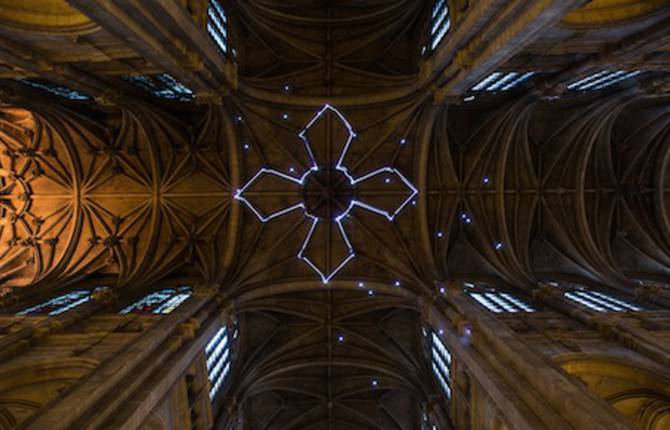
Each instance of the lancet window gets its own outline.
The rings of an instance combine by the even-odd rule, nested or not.
[[[225,10],[219,0],[210,0],[208,8],[207,31],[213,41],[224,55],[229,55],[228,19]]]
[[[451,387],[451,365],[452,359],[449,351],[440,337],[435,331],[431,331],[430,339],[431,359],[431,369],[440,387],[447,398],[450,399],[452,394]]]
[[[226,377],[230,371],[231,361],[231,340],[228,332],[228,328],[225,326],[219,329],[208,343],[205,350],[207,370],[210,383],[210,387],[209,396],[211,400],[214,400],[221,389]]]
[[[437,0],[434,5],[432,11],[430,25],[430,35],[431,51],[435,51],[436,49],[448,33],[451,27],[451,19],[449,11],[448,0]]]

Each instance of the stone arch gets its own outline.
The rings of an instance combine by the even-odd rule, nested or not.
[[[504,419],[501,414],[497,414],[493,421],[492,429],[495,430],[509,430],[509,427]]]
[[[0,0],[0,22],[5,26],[25,31],[51,33],[80,34],[95,31],[96,27],[87,17],[72,7],[64,0],[37,0],[18,2],[14,0]]]
[[[141,430],[167,430],[168,428],[160,414],[154,413],[145,422],[142,426]]]
[[[98,364],[96,360],[74,358],[76,359],[48,360],[39,360],[29,365],[15,366],[8,366],[0,370],[0,430],[15,428],[19,424],[27,419],[43,406],[57,398],[74,383],[88,373]]]
[[[619,25],[627,23],[632,20],[643,19],[652,14],[661,10],[667,6],[667,1],[663,0],[593,0],[570,13],[563,19],[562,24],[566,26],[575,27],[597,28],[606,25]]]
[[[602,355],[578,354],[569,354],[556,358],[558,363],[564,371],[580,379],[587,387],[593,393],[604,400],[619,412],[641,428],[647,430],[664,430],[670,423],[670,378],[660,370],[649,365],[631,360]]]

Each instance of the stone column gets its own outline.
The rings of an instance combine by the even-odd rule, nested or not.
[[[467,298],[460,284],[449,284],[446,303],[437,304],[441,311],[446,310],[445,304],[450,304],[470,324],[460,338],[445,330],[445,339],[456,355],[469,370],[472,378],[479,382],[504,414],[512,428],[561,428],[617,430],[632,429],[629,423],[623,421],[614,409],[567,375],[547,357],[540,354],[526,345],[513,330]],[[447,321],[443,318],[437,318],[444,328]],[[532,417],[544,424],[532,423]],[[494,385],[494,389],[489,388],[490,383]]]
[[[168,315],[155,317],[160,319],[134,341],[126,346],[112,359],[104,362],[80,383],[59,400],[39,411],[26,422],[25,429],[118,428],[131,429],[139,426],[202,350],[220,322],[220,306],[210,293],[196,294]]]
[[[618,313],[613,314],[597,312],[584,309],[564,297],[562,290],[542,283],[534,294],[535,300],[551,307],[562,313],[579,321],[587,326],[596,330],[606,339],[623,345],[665,366],[670,368],[670,348],[665,339],[647,330],[632,325]]]

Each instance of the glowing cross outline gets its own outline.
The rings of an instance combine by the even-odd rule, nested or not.
[[[302,209],[304,214],[312,223],[308,233],[297,255],[298,259],[305,261],[320,277],[325,285],[356,255],[342,223],[342,221],[356,206],[385,217],[392,222],[405,207],[415,198],[419,191],[398,169],[391,167],[382,167],[358,178],[349,173],[348,169],[343,163],[353,139],[357,136],[351,125],[340,111],[326,103],[303,128],[298,135],[304,144],[311,162],[312,166],[308,168],[302,176],[296,177],[284,173],[275,169],[263,167],[241,188],[236,191],[234,198],[242,202],[264,223],[298,209]],[[348,136],[335,168],[346,176],[352,187],[366,180],[383,173],[395,174],[412,193],[392,212],[384,210],[355,199],[351,200],[346,210],[334,219],[344,242],[349,251],[349,255],[329,274],[325,274],[305,255],[305,251],[319,222],[319,218],[308,213],[304,201],[264,216],[243,194],[261,177],[265,175],[276,176],[303,187],[308,176],[321,169],[305,133],[328,111],[334,112],[348,130]]]

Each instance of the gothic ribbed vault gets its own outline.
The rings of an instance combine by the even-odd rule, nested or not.
[[[223,56],[207,37],[207,1],[50,1],[0,2],[0,278],[8,308],[83,286],[110,285],[118,301],[138,297],[160,284],[200,285],[217,296],[241,331],[224,405],[215,414],[216,428],[275,429],[422,429],[428,418],[446,429],[452,415],[431,372],[424,328],[433,323],[447,284],[459,281],[490,283],[526,297],[542,297],[548,281],[577,282],[632,296],[640,281],[666,282],[670,275],[670,116],[667,73],[670,69],[670,11],[667,1],[546,0],[540,1],[449,1],[452,27],[439,45],[431,48],[430,25],[434,2],[413,0],[226,0],[230,51]],[[143,92],[129,77],[167,75],[188,88],[190,100],[162,99]],[[641,74],[600,91],[571,91],[574,80],[602,70],[645,70]],[[508,91],[478,92],[472,89],[493,72],[532,72],[533,78]],[[87,96],[78,102],[42,92],[33,82],[67,87]],[[492,413],[486,428],[508,428],[499,414]],[[656,307],[670,304],[668,291],[653,298]],[[326,105],[333,108],[320,123],[310,123]],[[547,422],[578,428],[571,417]],[[454,316],[452,323],[464,334],[468,323]],[[335,161],[352,133],[342,165]],[[539,423],[537,408],[527,422]],[[317,158],[322,168],[309,176]],[[457,389],[469,393],[469,381]],[[462,417],[453,428],[466,428]]]

